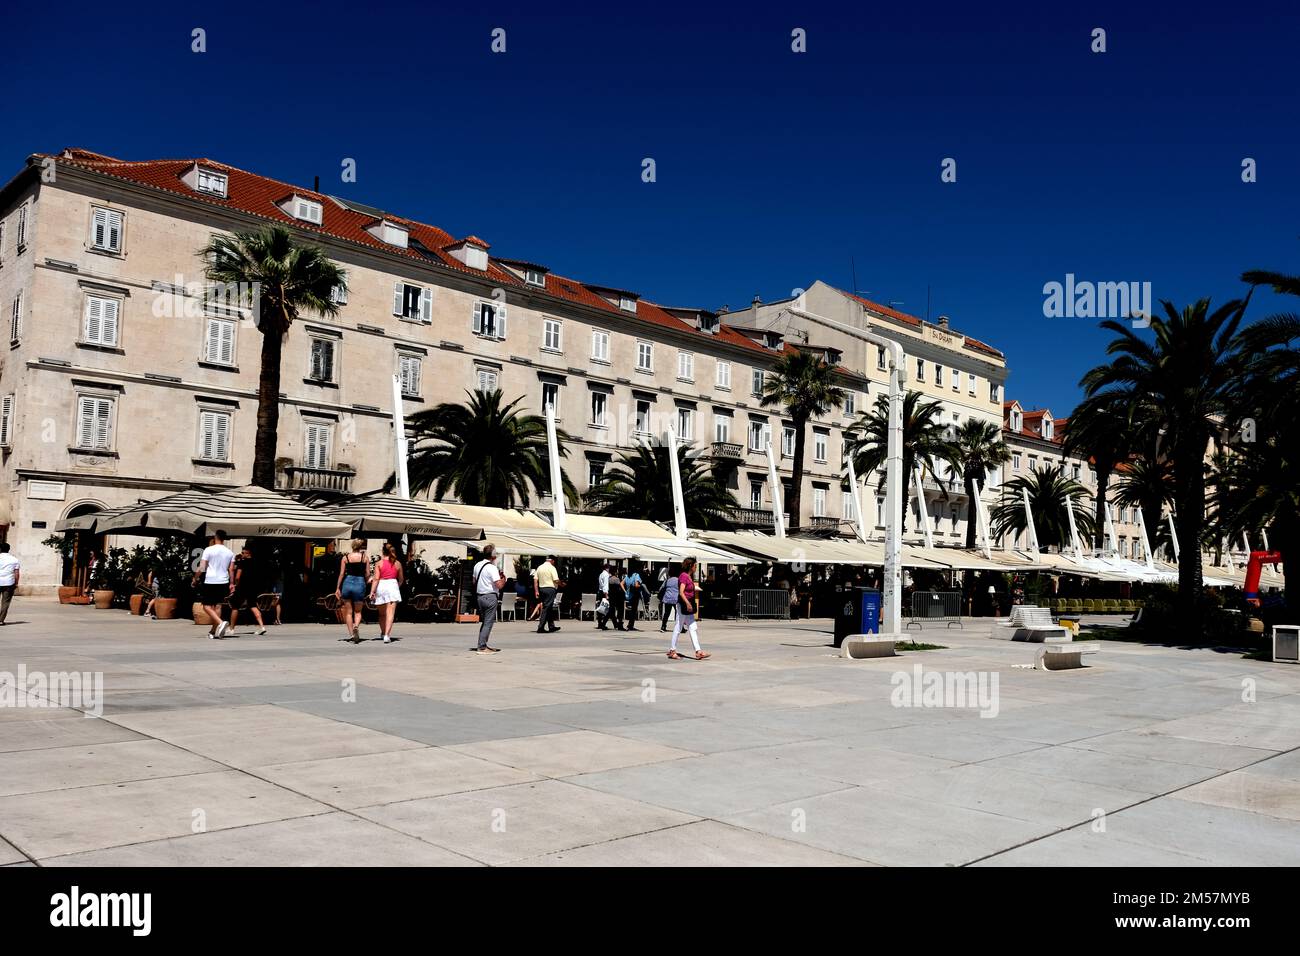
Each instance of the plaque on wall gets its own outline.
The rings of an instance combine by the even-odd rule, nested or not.
[[[65,499],[66,493],[66,482],[56,481],[45,481],[33,480],[28,482],[28,491],[27,495],[28,499],[45,500],[54,500],[61,501]]]

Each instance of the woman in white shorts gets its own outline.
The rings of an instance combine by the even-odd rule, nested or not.
[[[400,588],[404,580],[402,564],[392,543],[385,543],[383,547],[383,556],[379,562],[372,587],[371,601],[378,607],[380,628],[384,643],[391,643],[391,634],[397,605],[401,600]]]

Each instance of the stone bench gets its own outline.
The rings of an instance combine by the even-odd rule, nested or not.
[[[895,635],[854,634],[846,636],[841,647],[841,657],[855,660],[896,656],[895,645],[900,638]]]
[[[1053,641],[1042,645],[1036,652],[1034,670],[1057,670],[1083,668],[1082,655],[1096,653],[1101,649],[1097,641],[1073,642],[1075,641],[1059,642]]]
[[[1050,610],[1028,605],[1018,605],[1012,607],[1010,617],[1004,620],[996,620],[995,625],[1005,628],[1017,628],[1023,625],[1026,613],[1034,611],[1046,611],[1050,619]]]

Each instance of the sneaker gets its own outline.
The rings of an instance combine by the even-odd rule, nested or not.
[[[266,628],[262,627],[261,629],[255,632],[255,636],[264,636],[267,632]]]
[[[383,644],[390,644],[392,641],[390,635],[385,634],[383,637]]]
[[[490,647],[476,648],[476,653],[483,654],[498,653],[499,649],[495,648],[488,646]]]
[[[230,628],[229,622],[222,621],[216,630],[215,637],[220,638],[224,637],[229,632]]]
[[[217,635],[214,630],[211,630],[207,633],[207,637],[211,639],[216,639]]]

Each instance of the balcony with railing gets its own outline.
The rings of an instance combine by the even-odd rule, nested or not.
[[[337,468],[333,469],[295,465],[289,465],[284,468],[283,490],[320,490],[344,493],[351,493],[351,484],[356,472],[351,469]]]
[[[736,508],[732,515],[732,520],[737,528],[748,529],[772,530],[774,526],[771,510],[748,508]]]
[[[724,441],[714,441],[712,445],[711,456],[714,461],[741,461],[744,456],[743,444]]]
[[[810,520],[809,526],[810,530],[817,531],[825,531],[838,532],[840,527],[841,519],[829,516],[813,516]]]

